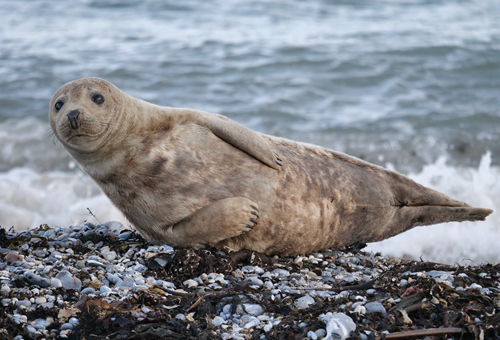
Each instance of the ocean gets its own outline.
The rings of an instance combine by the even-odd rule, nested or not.
[[[369,250],[389,255],[458,264],[500,262],[500,2],[496,0],[404,0],[367,1],[287,0],[144,1],[122,0],[94,1],[0,0],[0,185],[0,226],[24,229],[46,224],[53,226],[112,220],[126,221],[86,174],[81,171],[64,149],[52,140],[47,117],[49,102],[54,92],[65,82],[88,76],[97,76],[110,81],[129,94],[159,105],[192,108],[225,115],[257,131],[324,146],[400,172],[419,182],[473,205],[496,210],[485,222],[454,223],[418,228],[385,241],[368,245]]]

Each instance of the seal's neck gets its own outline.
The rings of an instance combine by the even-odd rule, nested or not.
[[[173,125],[173,113],[177,109],[157,106],[124,94],[123,104],[123,108],[113,117],[114,121],[109,125],[109,129],[103,137],[103,142],[99,147],[91,152],[81,152],[73,150],[68,150],[79,164],[89,175],[95,179],[106,177],[111,173],[116,173],[118,168],[122,173],[124,167],[130,167],[132,160],[140,159],[139,154],[147,155],[148,146],[154,141],[157,134],[170,130]]]

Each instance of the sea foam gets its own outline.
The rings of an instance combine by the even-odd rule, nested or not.
[[[498,263],[500,259],[499,245],[500,241],[500,168],[491,164],[491,153],[487,152],[482,157],[478,168],[454,167],[447,165],[444,157],[439,158],[435,163],[426,165],[420,173],[407,175],[419,183],[437,190],[464,201],[472,206],[493,209],[493,213],[487,217],[485,222],[455,222],[415,228],[407,232],[381,242],[370,244],[367,248],[372,251],[379,251],[384,254],[399,257],[407,256],[413,258],[451,264],[486,263],[484,262]],[[390,163],[386,167],[391,168]]]

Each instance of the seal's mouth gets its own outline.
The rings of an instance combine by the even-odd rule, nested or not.
[[[67,137],[67,142],[69,142],[71,140],[76,137],[85,137],[88,135],[82,134],[76,134],[78,135],[73,135],[68,138]]]

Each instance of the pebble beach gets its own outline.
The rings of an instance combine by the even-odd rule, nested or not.
[[[0,229],[0,339],[293,339],[492,339],[500,336],[500,265],[485,264],[467,267],[385,257],[355,247],[343,249],[329,249],[316,253],[292,257],[271,257],[248,251],[185,248],[175,249],[167,245],[153,245],[146,243],[138,233],[123,226],[120,222],[111,221],[102,224],[84,223],[78,225],[53,228],[43,225],[36,229],[20,231]]]

